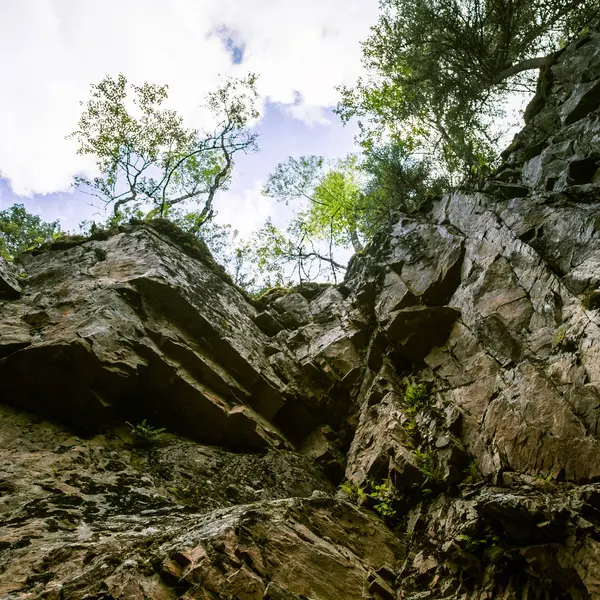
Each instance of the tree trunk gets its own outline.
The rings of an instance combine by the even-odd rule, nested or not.
[[[350,232],[350,238],[353,248],[356,253],[361,252],[364,248],[364,247],[360,240],[358,236],[357,230],[354,227]]]

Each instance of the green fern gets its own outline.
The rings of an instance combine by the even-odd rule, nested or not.
[[[345,481],[340,487],[351,499],[355,501],[359,501],[362,503],[367,499],[367,495],[363,488],[357,484],[353,484],[353,483],[349,481]]]
[[[138,424],[134,425],[129,422],[125,422],[129,427],[131,432],[139,442],[148,443],[155,441],[162,433],[166,432],[166,428],[157,428],[150,426],[145,418]]]
[[[427,386],[423,383],[417,384],[409,383],[406,388],[404,396],[404,399],[408,414],[412,416],[421,410],[426,404],[429,397]]]
[[[394,517],[396,513],[395,509],[393,509],[391,504],[393,500],[393,492],[385,482],[374,486],[373,487],[373,491],[368,494],[375,502],[373,508],[380,516],[390,518]]]

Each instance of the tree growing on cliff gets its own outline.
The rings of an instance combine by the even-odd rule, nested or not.
[[[361,173],[358,167],[358,158],[353,154],[328,166],[323,156],[315,156],[289,157],[278,165],[270,175],[262,193],[286,204],[296,200],[306,200],[309,206],[298,215],[300,227],[307,236],[321,241],[326,240],[335,245],[345,245],[351,243],[355,251],[360,251],[363,245],[359,232],[361,218],[359,208],[361,197]]]
[[[508,92],[532,88],[534,72],[546,64],[549,56],[599,14],[599,0],[381,0],[380,19],[363,45],[363,60],[367,73],[353,88],[341,88],[342,98],[337,110],[344,120],[359,117],[363,140],[373,140],[384,132],[408,141],[441,159],[447,171],[476,171],[494,158],[498,135],[490,134],[489,123],[501,115],[499,105]]]
[[[269,177],[263,193],[287,204],[296,203],[302,207],[284,233],[269,223],[261,232],[263,244],[257,243],[256,248],[263,248],[261,262],[276,269],[275,265],[294,264],[294,271],[301,280],[311,279],[311,274],[322,274],[327,268],[333,277],[345,267],[334,259],[334,251],[340,247],[351,247],[357,253],[379,232],[392,224],[400,211],[411,212],[417,210],[430,194],[440,192],[443,186],[439,180],[432,177],[429,161],[414,156],[408,147],[399,142],[370,147],[363,156],[352,154],[340,160],[328,161],[320,156],[289,157],[278,165]]]
[[[38,216],[28,212],[22,204],[16,204],[0,212],[0,257],[10,260],[23,251],[40,245],[51,240],[61,233],[59,221],[45,222]]]
[[[262,193],[286,204],[304,200],[304,209],[297,215],[300,230],[313,240],[323,241],[340,246],[351,246],[357,253],[378,232],[391,224],[399,211],[410,212],[416,211],[428,195],[440,193],[444,186],[444,181],[433,176],[430,161],[414,155],[406,144],[397,141],[366,148],[363,155],[351,154],[341,160],[329,161],[320,156],[289,157],[278,165],[269,177]]]
[[[230,180],[236,154],[256,149],[256,134],[249,131],[249,125],[258,115],[255,105],[257,98],[254,74],[242,79],[229,79],[217,90],[208,94],[206,104],[216,124],[212,131],[203,131],[185,127],[181,116],[163,106],[168,96],[168,86],[145,83],[140,86],[128,84],[123,74],[115,78],[108,76],[98,84],[91,85],[92,93],[78,124],[78,129],[71,135],[78,141],[78,154],[92,156],[101,175],[92,179],[77,177],[75,183],[77,187],[95,196],[111,207],[116,217],[141,211],[147,216],[166,216],[173,207],[187,203],[197,205],[196,227],[200,227],[214,216],[214,202],[217,192],[226,188]]]

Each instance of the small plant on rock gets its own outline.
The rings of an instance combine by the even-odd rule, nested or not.
[[[145,419],[138,424],[134,425],[129,422],[125,422],[129,427],[132,434],[133,434],[137,441],[143,444],[149,444],[155,441],[162,434],[167,430],[164,428],[156,428],[148,424],[147,420]]]
[[[463,483],[471,485],[476,483],[482,480],[482,476],[477,466],[477,463],[475,459],[472,459],[469,464],[468,468],[464,470],[465,476],[465,480],[464,478]]]
[[[433,450],[429,449],[424,451],[419,448],[414,450],[413,454],[417,468],[427,477],[425,483],[431,481],[436,482],[440,482],[442,478],[439,467],[437,463],[436,456]]]
[[[414,415],[425,406],[429,396],[428,390],[426,385],[422,383],[419,384],[409,383],[406,388],[404,398],[407,409],[407,413],[412,416]]]
[[[361,504],[365,502],[367,498],[367,494],[361,486],[353,483],[349,481],[345,481],[340,487],[350,498],[353,501]]]
[[[553,338],[553,347],[560,347],[564,344],[566,340],[567,328],[563,325],[557,329],[554,333]]]
[[[489,527],[485,531],[477,535],[460,534],[455,537],[455,541],[459,543],[464,550],[470,553],[483,558],[485,563],[497,563],[505,553],[507,549],[506,545],[500,537],[493,531]]]
[[[385,518],[392,518],[396,515],[396,511],[392,508],[393,492],[387,483],[383,482],[383,483],[374,485],[373,490],[367,495],[375,501],[373,508],[379,515]]]
[[[361,506],[366,504],[369,499],[368,505],[383,518],[392,518],[396,515],[396,511],[392,506],[394,498],[394,492],[387,482],[382,482],[376,485],[373,481],[369,481],[367,486],[368,492],[362,486],[346,481],[339,487],[349,496],[350,500]]]

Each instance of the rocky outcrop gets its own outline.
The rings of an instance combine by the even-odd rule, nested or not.
[[[600,598],[600,251],[599,144],[600,34],[591,33],[560,53],[541,81],[524,129],[503,156],[504,163],[479,191],[452,193],[418,214],[404,216],[351,263],[343,285],[308,284],[250,299],[233,285],[201,244],[161,221],[135,224],[87,239],[67,239],[19,258],[18,268],[0,261],[0,378],[3,404],[0,425],[3,464],[9,465],[0,482],[0,597],[13,600],[150,598],[217,599],[462,598]],[[158,436],[152,428],[161,426],[170,433]]]
[[[5,598],[214,598],[299,598],[304,596],[361,598],[381,567],[391,569],[403,552],[401,543],[377,518],[345,502],[332,499],[332,485],[308,460],[286,450],[261,454],[235,454],[168,435],[150,447],[139,447],[124,430],[82,439],[60,427],[0,408],[0,455],[3,467],[0,483],[0,515],[0,597]]]
[[[19,296],[22,291],[18,282],[18,275],[14,267],[4,259],[0,257],[0,298],[14,298]]]

